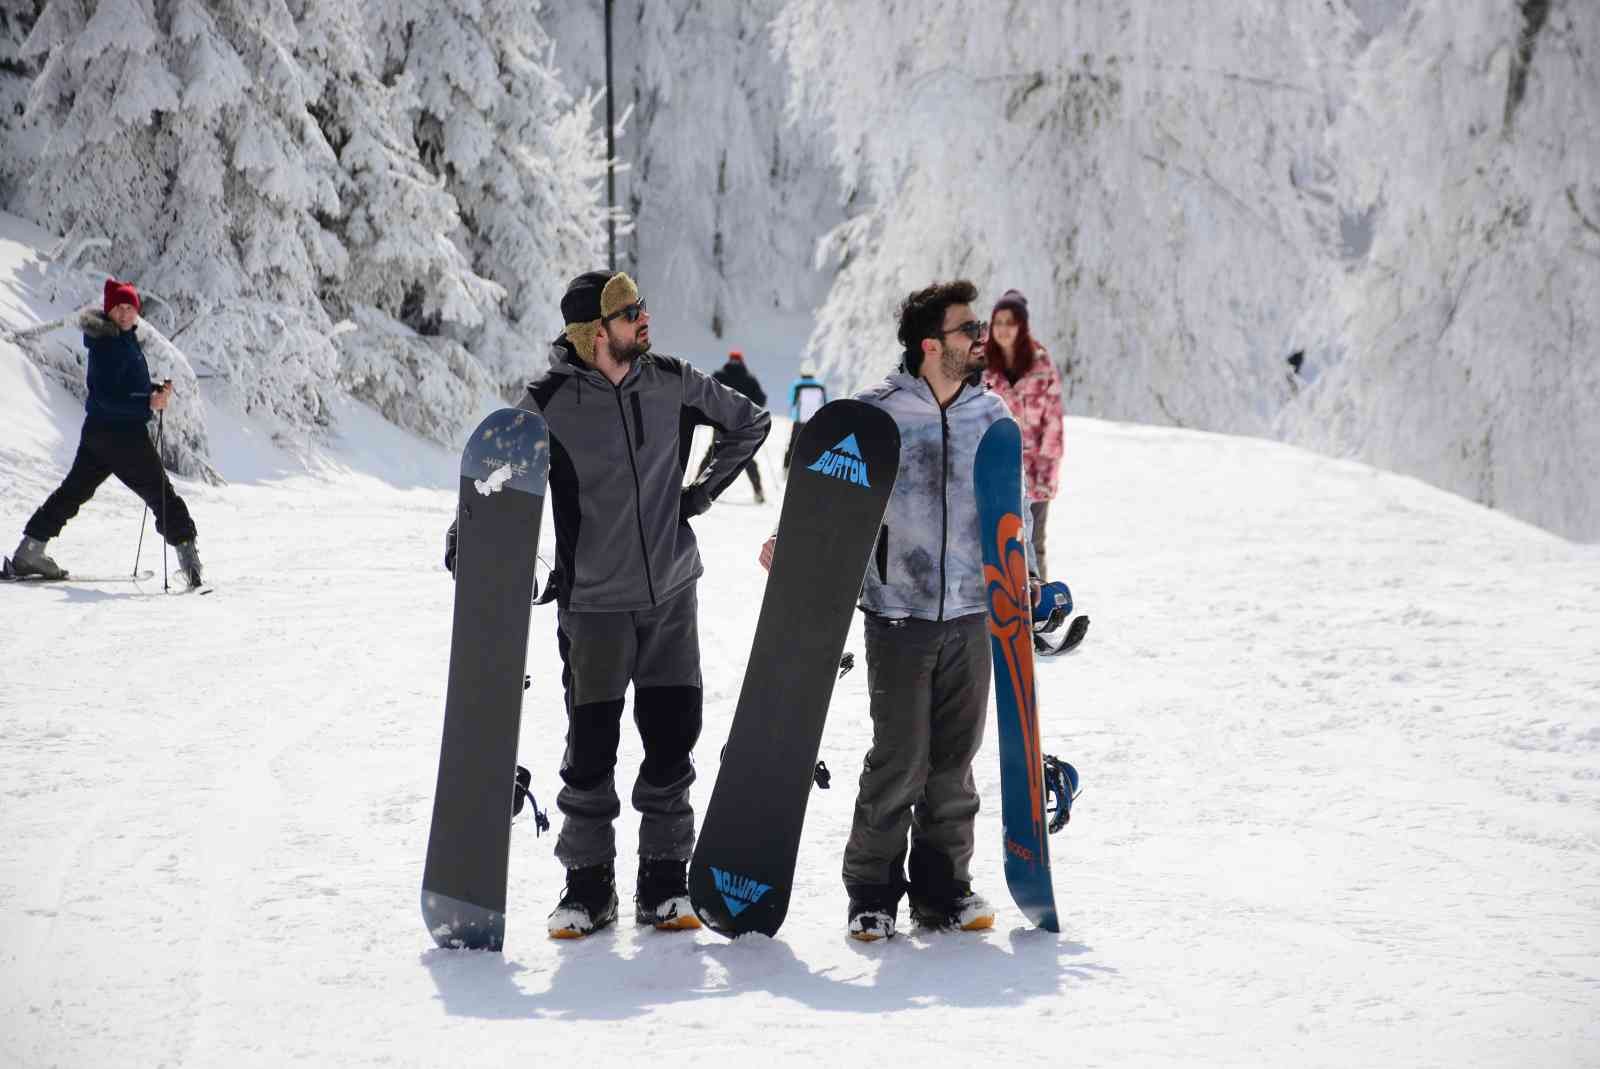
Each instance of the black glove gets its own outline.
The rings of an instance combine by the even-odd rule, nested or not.
[[[708,510],[712,502],[709,494],[703,485],[698,484],[685,489],[682,493],[680,499],[680,522],[684,522],[703,513]]]
[[[445,545],[444,565],[454,578],[454,569],[457,546],[457,529],[456,524],[452,523],[446,532]]]

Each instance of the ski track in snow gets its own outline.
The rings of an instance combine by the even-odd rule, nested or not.
[[[1045,749],[1074,761],[1085,783],[1071,826],[1051,841],[1064,933],[1027,930],[1002,882],[995,730],[975,767],[982,798],[975,880],[1001,911],[988,934],[906,936],[871,947],[846,940],[839,867],[860,759],[869,741],[864,667],[839,682],[822,748],[835,787],[812,795],[790,917],[777,940],[619,929],[570,945],[543,936],[563,874],[524,814],[515,826],[505,955],[435,950],[417,905],[442,718],[452,586],[439,561],[453,505],[453,458],[413,442],[420,478],[368,475],[400,438],[363,422],[308,475],[263,460],[258,431],[217,409],[220,459],[249,474],[220,489],[184,482],[215,596],[172,599],[149,583],[0,589],[7,644],[0,690],[0,1065],[426,1065],[548,1062],[681,1065],[742,1050],[774,1064],[866,1064],[927,1051],[949,1064],[1048,1059],[1075,1064],[1600,1065],[1600,555],[1400,476],[1258,440],[1072,420],[1062,496],[1051,515],[1051,558],[1095,624],[1080,654],[1039,667]],[[707,567],[700,598],[707,713],[694,800],[703,812],[738,691],[763,580],[754,556],[778,506],[755,507],[743,479],[696,525]],[[64,472],[78,431],[74,405],[0,344],[8,417],[0,431],[1,529],[14,534]],[[552,610],[534,613],[521,751],[541,804],[553,808],[563,728]],[[103,573],[130,567],[139,503],[111,481],[50,548],[67,567]],[[618,829],[624,906],[635,874],[636,820],[626,807]],[[618,770],[624,798],[643,754],[625,729]],[[780,427],[765,450],[769,481],[788,433]],[[145,567],[160,550],[147,531]]]

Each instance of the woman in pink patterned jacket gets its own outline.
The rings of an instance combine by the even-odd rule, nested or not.
[[[985,383],[1003,399],[1023,431],[1023,464],[1033,522],[1033,540],[1039,577],[1046,580],[1045,536],[1048,507],[1058,490],[1058,466],[1063,450],[1063,409],[1060,376],[1044,346],[1034,341],[1030,332],[1027,299],[1016,289],[1006,291],[993,308],[987,345],[988,367],[984,376]]]

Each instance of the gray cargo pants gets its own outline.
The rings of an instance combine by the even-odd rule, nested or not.
[[[985,614],[976,614],[938,623],[914,619],[890,621],[868,614],[864,623],[873,741],[865,760],[843,865],[844,882],[852,898],[889,906],[908,888],[914,896],[932,899],[953,898],[956,887],[969,882],[979,801],[970,767],[982,743],[988,705],[992,661]],[[902,875],[910,830],[910,879]]]
[[[614,822],[621,813],[614,777],[625,693],[630,682],[634,688],[634,718],[646,752],[632,791],[632,805],[641,815],[639,849],[641,858],[689,860],[694,847],[694,816],[688,793],[696,775],[690,754],[700,732],[702,699],[695,585],[686,590],[654,608],[632,612],[558,612],[558,644],[562,658],[568,727],[557,805],[564,817],[555,848],[556,858],[569,870],[608,862],[616,856]]]

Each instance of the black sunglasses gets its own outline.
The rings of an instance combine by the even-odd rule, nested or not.
[[[961,324],[956,327],[941,331],[941,336],[957,332],[961,332],[974,342],[982,338],[988,328],[988,322],[972,320]]]
[[[647,311],[646,300],[641,297],[638,301],[627,306],[608,316],[603,316],[600,322],[605,323],[613,319],[621,317],[630,323],[635,323]]]

